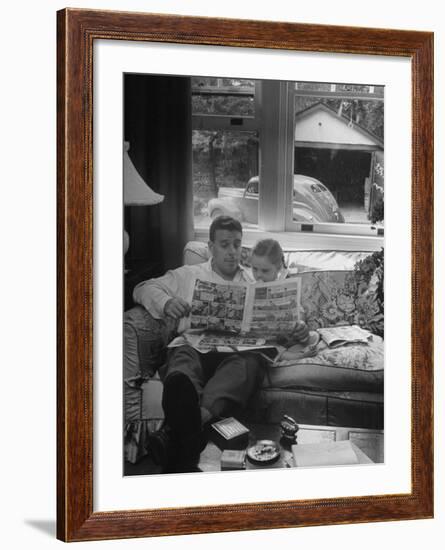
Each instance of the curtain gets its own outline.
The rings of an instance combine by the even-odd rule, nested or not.
[[[153,190],[166,196],[160,205],[127,207],[125,211],[125,226],[130,235],[130,248],[126,259],[140,265],[147,261],[159,266],[159,274],[181,265],[184,245],[193,238],[192,138],[191,109],[191,79],[187,77],[148,75],[125,75],[124,84],[124,139],[130,142],[129,155],[139,173]]]

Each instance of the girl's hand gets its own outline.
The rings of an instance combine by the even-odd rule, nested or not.
[[[279,335],[277,338],[277,343],[288,348],[292,346],[297,344],[306,345],[309,339],[309,330],[306,323],[303,321],[297,321],[292,332],[290,333]]]
[[[309,330],[307,324],[302,320],[296,322],[294,329],[291,334],[290,338],[293,344],[298,343],[304,344],[308,342],[309,336]]]

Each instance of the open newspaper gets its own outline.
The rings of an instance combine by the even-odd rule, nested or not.
[[[300,317],[301,278],[291,278],[267,283],[218,283],[197,279],[190,298],[191,308],[191,330],[173,341],[170,347],[188,343],[200,351],[215,349],[219,351],[239,350],[267,347],[281,347],[276,344],[277,336],[291,333]]]

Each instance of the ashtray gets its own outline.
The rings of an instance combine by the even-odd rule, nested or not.
[[[250,461],[255,464],[259,464],[263,465],[270,464],[274,462],[279,458],[280,454],[280,450],[278,444],[271,440],[259,440],[252,446],[247,449],[247,456]]]

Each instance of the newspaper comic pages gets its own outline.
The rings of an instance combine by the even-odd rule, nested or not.
[[[191,328],[209,331],[241,333],[245,327],[245,309],[248,293],[251,285],[247,283],[236,283],[228,282],[223,284],[197,279],[193,291],[191,302]]]
[[[191,328],[210,331],[231,332],[270,339],[280,334],[291,332],[300,317],[300,296],[301,282],[300,278],[292,278],[268,283],[217,283],[196,279],[191,305]]]
[[[238,334],[233,334],[221,332],[216,333],[191,330],[175,338],[167,347],[175,347],[185,345],[190,345],[200,352],[204,353],[211,351],[227,352],[242,351],[264,348],[277,347],[266,344],[265,338],[252,338]]]
[[[276,345],[277,335],[291,333],[300,317],[300,300],[301,282],[300,278],[292,278],[268,283],[218,283],[197,279],[194,286],[191,301],[191,330],[173,341],[169,347],[186,344],[191,345],[200,351],[215,349],[219,351],[249,349],[264,347],[281,347]]]
[[[299,277],[281,280],[268,283],[257,283],[249,286],[246,303],[244,325],[243,327],[248,334],[252,336],[261,336],[266,338],[266,340],[275,340],[278,335],[291,333],[295,326],[295,323],[300,320],[300,304],[301,280]]]

